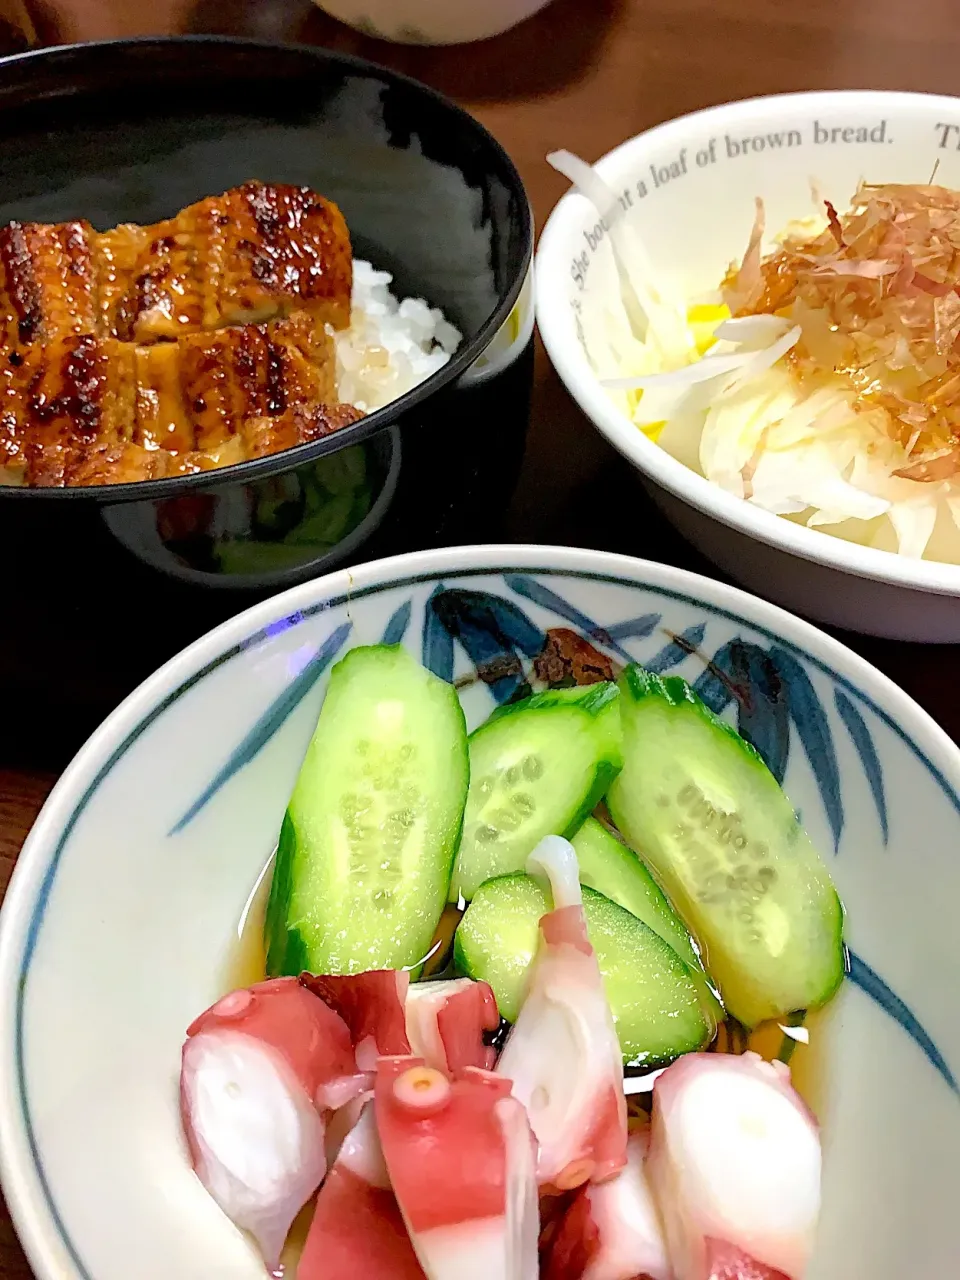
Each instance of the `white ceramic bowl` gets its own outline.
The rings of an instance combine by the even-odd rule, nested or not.
[[[694,295],[716,288],[730,262],[742,256],[752,223],[755,196],[764,198],[771,232],[810,212],[810,177],[840,205],[849,200],[862,177],[870,181],[928,182],[937,164],[936,182],[960,188],[960,99],[907,93],[833,91],[780,96],[732,103],[673,120],[624,143],[597,163],[598,172],[616,189],[630,191],[630,213],[661,271]],[[578,334],[578,325],[588,326],[616,285],[612,256],[592,205],[578,194],[563,197],[542,233],[538,255],[537,316],[544,343],[560,376],[591,422],[639,469],[652,496],[682,533],[739,582],[805,615],[860,632],[927,642],[960,641],[960,566],[911,559],[854,544],[767,513],[723,491],[651,443],[613,404],[595,377]]]
[[[956,1006],[960,954],[955,905],[960,898],[960,752],[917,706],[866,663],[810,626],[732,588],[662,566],[594,552],[547,548],[489,547],[420,553],[337,573],[273,598],[206,636],[151,677],[99,729],[57,784],[23,849],[0,918],[0,1151],[4,1192],[39,1280],[264,1280],[263,1265],[203,1191],[191,1170],[178,1123],[177,1078],[183,1029],[223,991],[245,901],[271,849],[320,704],[328,665],[351,644],[400,640],[441,675],[458,680],[471,726],[516,687],[514,674],[491,684],[476,681],[470,651],[523,671],[556,627],[571,629],[613,657],[688,676],[717,708],[730,696],[720,672],[738,689],[738,721],[762,748],[830,863],[848,910],[852,973],[819,1040],[826,1161],[822,1234],[808,1280],[943,1280],[956,1274],[956,1206],[960,1197],[960,1101],[951,1072],[960,1073],[960,1026]]]
[[[544,7],[550,0],[483,0],[479,3],[462,0],[315,0],[318,6],[332,16],[369,36],[399,43],[426,45],[450,45],[477,41],[497,35],[515,26]]]

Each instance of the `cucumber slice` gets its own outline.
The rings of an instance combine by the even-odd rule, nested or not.
[[[621,763],[617,686],[609,681],[588,686],[547,691],[498,710],[470,736],[470,783],[461,844],[451,883],[451,901],[470,900],[484,880],[523,869],[530,853],[544,836],[574,833],[605,792]]]
[[[268,974],[275,976],[310,971],[328,974],[346,974],[381,968],[417,968],[424,959],[444,907],[467,792],[468,762],[465,723],[455,689],[422,667],[398,645],[356,648],[333,668],[324,704],[283,822],[265,926]]]
[[[606,797],[613,820],[632,846],[640,850],[699,945],[707,969],[717,983],[728,1011],[747,1027],[827,1002],[844,978],[843,911],[827,870],[778,783],[757,753],[733,728],[714,715],[679,676],[663,679],[632,665],[620,677],[625,764]]]
[[[666,941],[689,966],[700,967],[700,960],[686,928],[671,908],[664,895],[643,863],[635,853],[595,818],[589,816],[572,839],[579,863],[581,884],[590,887],[629,911]]]
[[[695,977],[671,947],[632,914],[595,891],[584,887],[583,898],[588,935],[597,955],[626,1065],[656,1067],[703,1046],[712,1039],[717,1027],[711,1012],[703,1003]],[[552,908],[549,897],[537,881],[523,873],[490,880],[480,888],[461,920],[455,936],[455,966],[461,974],[490,983],[502,1016],[515,1022],[523,997],[527,973],[537,949],[539,919]]]
[[[663,893],[638,855],[595,818],[589,816],[572,840],[579,862],[581,884],[592,888],[630,912],[667,942],[695,975],[704,1000],[716,1018],[723,1018],[723,1010],[705,972],[698,952],[685,926],[670,906]]]

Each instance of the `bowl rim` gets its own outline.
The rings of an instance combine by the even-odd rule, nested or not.
[[[581,194],[569,189],[554,206],[541,233],[536,257],[535,288],[537,324],[550,360],[562,382],[591,423],[638,470],[668,492],[721,523],[760,542],[816,564],[873,581],[939,595],[960,596],[960,564],[906,558],[894,552],[865,547],[819,530],[800,525],[741,500],[687,467],[647,438],[615,405],[601,387],[567,318],[570,312],[566,261],[583,209],[592,207]],[[703,123],[732,122],[764,105],[808,111],[812,103],[872,103],[892,109],[910,104],[960,111],[960,96],[894,90],[842,89],[764,95],[729,101],[675,117],[625,140],[593,163],[599,174],[612,177],[626,161],[664,143],[682,139]]]
[[[520,268],[486,320],[441,369],[400,397],[347,427],[314,441],[266,456],[190,475],[109,485],[54,488],[0,486],[0,498],[14,500],[123,502],[164,498],[222,483],[247,483],[302,466],[349,445],[360,443],[383,430],[462,377],[490,344],[515,307],[531,269],[534,250],[534,220],[529,196],[515,163],[501,143],[474,115],[444,94],[413,77],[365,58],[306,43],[209,34],[123,37],[35,48],[0,58],[0,80],[10,68],[40,62],[55,69],[58,61],[65,63],[61,76],[70,74],[73,59],[90,61],[135,50],[182,48],[202,50],[211,46],[233,49],[239,57],[244,53],[282,54],[316,61],[318,71],[331,66],[381,80],[424,98],[478,137],[517,200],[521,219],[522,257]],[[6,109],[20,110],[41,101],[36,95],[6,105],[0,93],[0,120]],[[68,103],[72,95],[64,93],[63,100]],[[84,97],[84,89],[72,96]]]
[[[868,704],[929,770],[960,816],[960,748],[908,694],[866,660],[817,627],[741,589],[675,567],[608,552],[530,544],[490,544],[414,552],[340,570],[278,594],[241,613],[204,635],[158,669],[118,706],[85,743],[54,786],[20,852],[0,914],[0,1181],[23,1248],[39,1280],[97,1280],[83,1263],[58,1212],[30,1126],[24,1060],[17,1050],[28,970],[61,853],[82,808],[125,749],[177,697],[223,663],[265,637],[271,624],[292,616],[317,613],[396,586],[506,571],[541,571],[646,589],[709,608],[712,613],[774,636]]]

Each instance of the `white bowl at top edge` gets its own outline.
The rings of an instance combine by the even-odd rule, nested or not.
[[[733,102],[677,118],[630,139],[595,163],[600,175],[615,188],[631,190],[629,213],[661,271],[693,295],[716,289],[729,263],[743,255],[753,220],[755,196],[763,196],[770,232],[810,212],[810,177],[842,208],[861,180],[927,182],[938,163],[936,182],[960,189],[960,98],[865,90],[800,93]],[[537,320],[545,347],[563,382],[589,419],[640,472],[651,495],[678,529],[710,558],[748,588],[815,619],[864,633],[925,642],[960,642],[960,565],[913,559],[858,545],[775,516],[731,495],[655,446],[614,404],[597,381],[577,332],[615,285],[612,256],[604,237],[594,249],[597,212],[583,196],[570,192],[555,207],[540,237],[536,283]],[[769,146],[770,136],[780,134],[781,144]]]
[[[448,0],[313,0],[323,11],[370,37],[408,45],[455,45],[489,39],[511,29],[546,6],[549,0],[483,0],[479,3],[452,3]]]
[[[191,1169],[180,1129],[177,1084],[180,1046],[187,1024],[225,990],[241,912],[271,850],[318,711],[330,665],[352,645],[392,639],[458,685],[470,728],[486,717],[517,675],[479,681],[457,632],[497,659],[500,672],[526,670],[554,628],[572,629],[611,658],[685,676],[722,706],[716,671],[735,672],[741,711],[725,713],[754,732],[829,865],[846,906],[851,972],[825,1025],[812,1028],[822,1066],[818,1110],[824,1123],[824,1206],[816,1255],[805,1280],[943,1280],[956,1274],[956,1206],[960,1197],[960,1021],[955,1014],[960,947],[955,904],[960,898],[960,751],[916,704],[867,663],[816,629],[736,589],[666,566],[598,552],[545,547],[491,546],[428,551],[341,571],[275,596],[211,632],[156,672],[103,723],[57,783],[23,848],[0,915],[0,1174],[9,1208],[39,1280],[265,1280],[262,1262],[204,1192]]]

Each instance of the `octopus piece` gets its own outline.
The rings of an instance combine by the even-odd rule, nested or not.
[[[407,1035],[404,1005],[410,984],[408,973],[396,970],[376,970],[353,975],[329,976],[301,974],[299,981],[341,1017],[349,1029],[359,1070],[375,1070],[378,1057],[410,1054],[410,1045]]]
[[[408,972],[383,970],[343,976],[300,975],[300,982],[343,1018],[352,1035],[358,1070],[375,1070],[378,1057],[412,1055],[422,1058],[428,1066],[446,1073],[457,1073],[469,1066],[491,1069],[497,1056],[494,1049],[485,1043],[485,1035],[496,1030],[500,1023],[495,998],[488,984],[467,979],[410,983]]]
[[[275,1268],[292,1222],[326,1174],[325,1126],[330,1113],[359,1096],[371,1081],[358,1073],[347,1027],[339,1017],[292,978],[281,978],[230,993],[190,1025],[181,1056],[181,1116],[195,1171],[208,1192],[234,1224],[253,1235],[269,1269]]]
[[[459,980],[426,982],[411,985],[406,996],[406,1029],[412,1053],[425,1059],[428,1065],[444,1072],[456,1074],[468,1067],[492,1070],[497,1052],[485,1042],[485,1035],[496,1030],[500,1021],[495,996],[487,983],[464,978]]]
[[[377,1126],[390,1179],[413,1245],[428,1280],[536,1280],[538,1273],[537,1237],[539,1227],[534,1142],[523,1106],[510,1095],[510,1083],[491,1073],[471,1067],[452,1079],[412,1057],[382,1058],[378,1064],[375,1095]]]
[[[648,1172],[658,1203],[677,1280],[803,1280],[811,1256],[820,1205],[821,1151],[817,1123],[791,1084],[787,1065],[765,1062],[753,1052],[738,1056],[722,1054],[690,1054],[678,1060],[656,1079]]]
[[[320,1191],[306,1244],[296,1268],[297,1280],[396,1280],[423,1280],[424,1274],[413,1248],[393,1192],[380,1143],[372,1101],[364,1100],[358,1119],[348,1133]]]
[[[657,1210],[645,1168],[645,1160],[649,1144],[649,1131],[646,1125],[630,1133],[627,1145],[627,1164],[615,1177],[601,1184],[588,1184],[579,1190],[550,1241],[542,1268],[543,1280],[635,1280],[638,1276],[652,1280],[674,1280],[674,1272],[668,1259]]]
[[[497,1074],[511,1081],[513,1095],[524,1104],[539,1145],[538,1180],[545,1191],[568,1191],[588,1181],[600,1182],[617,1173],[626,1163],[627,1123],[621,1051],[596,956],[586,934],[576,853],[568,841],[552,835],[541,841],[527,862],[530,875],[546,874],[553,892],[554,910],[540,919],[540,942],[529,979],[528,992],[496,1067]]]

